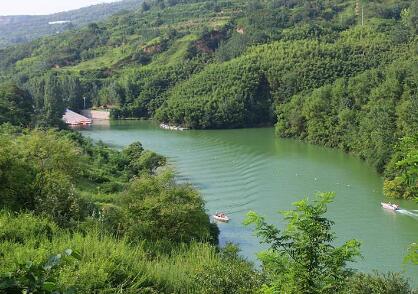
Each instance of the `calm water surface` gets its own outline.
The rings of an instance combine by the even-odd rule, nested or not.
[[[229,224],[220,224],[221,234],[221,243],[230,242],[239,243],[243,255],[252,260],[256,260],[256,253],[263,249],[252,234],[251,228],[243,226],[242,222],[247,212],[253,210],[266,217],[268,221],[280,226],[284,223],[276,212],[292,208],[292,203],[319,191],[336,191],[336,198],[329,210],[328,217],[335,221],[335,229],[339,242],[354,238],[361,240],[363,258],[354,266],[362,270],[403,271],[418,285],[418,267],[402,265],[408,244],[418,241],[418,205],[409,201],[398,201],[405,210],[396,214],[380,208],[380,202],[385,199],[382,192],[382,179],[373,169],[360,160],[343,152],[310,145],[295,141],[275,138],[273,128],[228,130],[192,131],[179,132],[160,129],[155,123],[143,121],[119,121],[104,125],[95,125],[81,132],[95,140],[100,140],[117,148],[121,148],[135,141],[140,141],[145,147],[166,156],[175,168],[179,181],[190,182],[200,190],[206,202],[207,211],[211,214],[217,211],[224,211],[233,219]]]

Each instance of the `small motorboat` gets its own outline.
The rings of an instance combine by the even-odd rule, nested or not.
[[[390,203],[385,203],[381,202],[381,206],[386,209],[395,211],[400,209],[399,205],[393,204],[389,202]]]
[[[220,212],[222,213],[217,213],[214,215],[213,216],[214,219],[218,221],[225,222],[229,222],[230,218],[224,213]]]

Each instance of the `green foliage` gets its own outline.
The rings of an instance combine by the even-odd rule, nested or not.
[[[50,241],[58,231],[58,226],[51,221],[46,219],[37,217],[29,213],[16,214],[12,212],[3,210],[0,213],[0,241],[3,246],[7,246],[7,244],[26,244],[32,240],[39,240]],[[37,262],[41,260],[34,260]]]
[[[71,222],[80,220],[82,217],[82,206],[81,201],[75,190],[74,186],[71,182],[71,177],[61,172],[54,171],[42,174],[35,179],[35,186],[36,192],[34,199],[35,204],[34,205],[35,212],[39,214],[44,214],[53,218],[56,223],[62,226],[68,226]]]
[[[178,243],[189,243],[193,241],[202,241],[217,242],[217,229],[211,224],[204,210],[204,203],[200,195],[190,186],[176,184],[171,173],[157,173],[157,168],[162,167],[166,162],[165,158],[151,151],[144,151],[141,143],[135,142],[120,152],[99,144],[95,145],[73,132],[42,131],[34,130],[24,134],[12,134],[6,127],[0,141],[0,192],[3,196],[0,200],[1,207],[16,211],[27,210],[50,218],[61,227],[75,228],[88,217],[92,215],[94,223],[115,236],[125,236],[135,242],[146,240],[153,242],[161,242],[161,249],[170,250]]]
[[[314,291],[332,292],[344,289],[346,278],[352,275],[346,263],[358,254],[358,243],[352,240],[339,247],[333,245],[334,235],[330,230],[332,222],[323,217],[332,195],[324,194],[313,205],[305,201],[298,202],[296,210],[284,213],[289,225],[282,233],[255,215],[251,215],[265,241],[270,242],[272,247],[262,258],[263,272],[256,271],[252,264],[239,257],[237,247],[229,246],[219,251],[215,246],[219,232],[216,225],[210,223],[204,209],[204,202],[196,190],[189,185],[176,185],[172,173],[155,168],[165,162],[164,158],[145,150],[138,141],[120,152],[101,144],[95,144],[73,131],[57,131],[23,130],[6,124],[0,128],[0,188],[2,209],[0,213],[0,286],[6,293],[25,290],[43,293],[90,293],[94,292],[161,293],[257,293],[261,284],[265,293],[281,291],[293,292]],[[77,260],[64,255],[49,257],[56,252],[68,252],[66,248],[72,248],[71,253]],[[130,162],[141,162],[139,172],[133,172]]]
[[[134,143],[122,151],[113,150],[102,144],[94,144],[73,131],[61,131],[21,130],[10,125],[1,126],[0,147],[0,188],[2,209],[0,213],[0,269],[2,291],[28,291],[44,293],[75,291],[85,293],[107,291],[119,291],[153,293],[184,293],[203,292],[202,286],[193,278],[201,272],[202,267],[227,262],[248,278],[255,274],[251,265],[237,258],[225,259],[210,243],[216,244],[219,232],[216,225],[210,223],[201,197],[192,186],[176,184],[172,174],[168,172],[161,173],[155,169],[165,163],[165,158],[148,151],[144,151],[140,142]],[[64,251],[68,246],[80,253],[80,260],[74,263],[68,262],[45,267],[47,258],[54,252]],[[131,161],[137,169],[133,173]],[[231,286],[222,284],[225,290]],[[93,177],[97,171],[101,174]]]
[[[273,119],[272,105],[276,102],[279,106],[289,101],[292,95],[304,92],[334,81],[340,77],[349,76],[391,61],[394,56],[389,41],[384,39],[384,35],[376,32],[371,28],[367,28],[369,38],[366,43],[359,35],[357,28],[343,33],[338,40],[333,42],[321,42],[317,40],[282,41],[254,47],[241,56],[228,62],[220,64],[212,64],[186,81],[177,85],[169,94],[167,101],[158,111],[156,117],[163,121],[195,128],[230,128],[272,123]],[[357,54],[361,51],[362,55]]]
[[[278,120],[276,131],[281,137],[294,137],[306,140],[311,143],[340,148],[358,155],[369,162],[381,172],[385,170],[387,179],[385,191],[389,196],[410,198],[416,196],[416,174],[414,162],[414,153],[416,149],[413,139],[418,132],[417,109],[417,58],[407,56],[382,69],[366,71],[353,77],[340,79],[330,85],[326,85],[311,92],[295,95],[287,102],[277,105]],[[397,141],[403,137],[410,137],[408,145],[408,138],[396,148]],[[402,164],[397,168],[396,162],[404,160]]]
[[[350,77],[366,70],[390,63],[400,55],[408,54],[408,47],[414,44],[412,24],[415,16],[416,5],[410,1],[394,4],[371,2],[366,4],[367,22],[362,26],[355,26],[357,17],[350,1],[327,2],[285,1],[252,1],[224,0],[215,2],[195,0],[174,1],[147,1],[142,4],[143,9],[121,13],[100,24],[91,24],[87,27],[46,39],[42,39],[27,45],[1,51],[0,65],[5,79],[11,77],[34,96],[39,125],[56,124],[65,106],[76,110],[82,107],[81,99],[86,96],[87,106],[110,106],[114,118],[141,117],[155,117],[162,121],[198,128],[226,128],[271,124],[275,121],[274,106],[286,107],[293,94],[304,95],[321,86],[332,83],[340,77]],[[334,122],[329,120],[313,131],[321,132]],[[381,148],[376,157],[385,156],[391,152],[390,148]],[[379,158],[371,158],[381,170],[386,162]],[[371,113],[392,106],[386,101]],[[320,142],[326,141],[323,137],[311,139]],[[377,125],[388,122],[383,118]],[[279,109],[279,125],[282,125]],[[373,152],[364,156],[374,156]]]
[[[57,284],[57,272],[63,262],[68,262],[69,257],[79,259],[79,255],[70,249],[66,249],[63,254],[58,254],[50,257],[45,264],[33,264],[32,262],[28,262],[19,266],[20,267],[13,272],[9,272],[0,277],[0,290],[6,293],[75,293],[75,289],[71,288],[60,291]]]
[[[138,174],[142,171],[146,171],[155,172],[157,168],[162,166],[166,164],[166,159],[163,157],[151,151],[145,151],[141,156],[134,161],[130,163],[130,168],[133,173]]]
[[[193,74],[199,71],[202,66],[201,61],[197,60],[191,61],[180,61],[180,63],[164,65],[160,65],[156,67],[146,67],[138,69],[127,70],[122,73],[118,80],[118,84],[121,90],[117,96],[119,101],[120,107],[112,110],[112,116],[116,118],[137,117],[151,117],[155,112],[163,103],[166,99],[167,94],[175,84],[190,77]]]
[[[33,117],[33,103],[32,98],[29,93],[20,89],[14,84],[8,84],[4,85],[0,85],[0,124],[8,122],[14,125],[23,126],[27,126],[31,124]]]
[[[220,252],[221,257],[220,262],[215,265],[204,265],[201,270],[197,273],[195,278],[197,284],[201,285],[201,294],[220,293],[255,293],[260,285],[260,278],[256,272],[254,272],[250,264],[244,260],[238,255],[239,249],[235,246],[231,244],[227,244]]]
[[[204,212],[204,203],[199,194],[191,186],[180,186],[175,184],[173,177],[170,173],[164,173],[157,176],[142,176],[141,178],[133,180],[120,200],[122,208],[127,212],[124,225],[126,226],[126,234],[133,240],[141,240],[145,239],[154,242],[168,240],[171,242],[184,242],[189,243],[194,240],[197,241],[217,241],[217,237],[211,235],[211,225],[207,216]]]
[[[125,10],[138,8],[141,0],[127,0],[116,3],[107,3],[86,7],[80,9],[52,14],[51,15],[33,16],[25,16],[21,15],[15,16],[2,16],[3,24],[0,29],[0,48],[28,42],[37,38],[44,36],[53,35],[59,32],[67,31],[87,24],[91,22],[102,20],[114,14]],[[68,20],[71,19],[71,23],[56,24],[50,25],[49,22],[53,22],[57,20]]]
[[[123,238],[112,237],[99,230],[95,227],[81,232],[70,232],[57,228],[52,222],[45,219],[26,214],[15,215],[10,213],[0,212],[0,236],[19,236],[19,238],[7,238],[1,237],[0,250],[2,257],[0,261],[0,276],[10,277],[9,273],[27,273],[27,270],[21,271],[21,264],[25,265],[29,260],[39,269],[38,265],[43,266],[54,252],[65,252],[66,248],[72,248],[72,253],[77,252],[77,260],[69,258],[50,271],[40,271],[47,275],[36,273],[40,278],[37,285],[45,278],[52,278],[57,290],[63,291],[73,289],[78,293],[106,292],[113,293],[117,292],[136,293],[204,293],[207,283],[203,285],[197,277],[205,274],[205,269],[223,268],[223,273],[228,274],[226,263],[234,270],[229,276],[233,273],[240,273],[242,277],[241,289],[254,289],[257,277],[251,265],[232,254],[218,253],[216,248],[212,245],[195,243],[180,246],[166,255],[147,250],[139,242],[135,245]],[[226,293],[234,285],[239,283],[231,280],[227,283],[217,283],[218,278],[211,274],[212,285],[218,285],[217,292]],[[22,275],[15,274],[11,276],[22,281]],[[244,277],[251,281],[251,284],[245,282]],[[222,276],[219,280],[225,281]]]
[[[73,179],[80,169],[80,152],[70,140],[61,137],[54,131],[34,131],[28,134],[16,135],[1,135],[0,149],[2,156],[0,160],[0,176],[1,180],[0,191],[3,196],[0,201],[1,207],[17,210],[29,210],[52,217],[56,222],[63,226],[68,225],[73,221],[82,218],[81,200],[75,191]]]
[[[63,95],[62,90],[59,84],[59,80],[56,75],[51,73],[45,77],[44,92],[42,96],[38,99],[43,99],[37,103],[38,107],[37,112],[38,115],[37,120],[38,125],[43,126],[58,126],[62,125],[62,116],[65,112],[65,105],[63,101]]]
[[[384,185],[384,190],[385,194],[391,197],[404,198],[414,198],[418,197],[418,133],[413,137],[406,137],[402,138],[396,148],[391,160],[388,164],[385,174],[386,177]]]
[[[409,262],[413,264],[418,265],[418,245],[417,243],[412,243],[408,249],[408,254],[406,258],[405,257],[405,262]]]
[[[359,242],[355,240],[348,241],[338,248],[333,245],[335,237],[331,230],[332,222],[323,216],[327,211],[327,206],[335,196],[331,193],[320,193],[312,204],[305,200],[294,203],[296,209],[283,212],[287,225],[283,231],[265,222],[264,218],[259,216],[254,212],[249,212],[245,224],[255,224],[257,236],[261,238],[263,243],[267,243],[270,247],[261,260],[269,279],[263,289],[265,293],[283,292],[290,293],[335,293],[345,288],[346,279],[352,274],[352,270],[346,266],[359,255]]]
[[[347,288],[343,293],[358,294],[409,294],[416,293],[411,288],[407,281],[399,274],[395,274],[391,273],[387,274],[378,274],[380,273],[366,274],[361,273],[353,276],[349,279],[348,283]]]
[[[154,173],[158,167],[164,166],[167,160],[163,157],[151,151],[145,151],[130,157],[129,162],[128,168],[131,174],[138,175],[144,172],[150,173]]]
[[[259,72],[256,64],[248,63],[241,63],[237,66],[231,63],[223,65],[222,69],[214,66],[208,68],[185,83],[178,86],[172,91],[169,99],[162,109],[156,115],[158,119],[175,124],[180,124],[194,128],[230,128],[255,125],[271,122],[272,118],[271,107],[271,100],[269,86],[265,76]],[[220,69],[224,75],[218,74]],[[228,76],[227,80],[224,76]]]
[[[128,147],[124,148],[123,152],[126,156],[129,161],[132,161],[138,158],[142,155],[142,153],[144,150],[142,144],[139,142],[135,142],[131,144]]]
[[[14,144],[12,144],[12,140],[5,135],[0,135],[0,192],[2,196],[0,199],[0,207],[8,207],[14,210],[18,210],[24,205],[33,206],[32,189],[28,183],[34,182],[34,171],[32,171],[30,164],[27,162],[17,154]]]
[[[280,136],[304,139],[312,143],[339,148],[358,155],[386,174],[385,192],[390,196],[410,198],[416,196],[417,73],[416,46],[417,4],[413,1],[364,1],[364,25],[352,1],[324,1],[159,0],[145,2],[141,9],[122,12],[105,21],[0,51],[0,99],[0,123],[7,122],[15,125],[62,126],[61,117],[66,108],[81,110],[84,96],[88,106],[110,106],[113,118],[144,117],[193,128],[223,128],[248,127],[273,123],[277,117],[276,131]],[[79,292],[176,293],[253,293],[260,283],[260,278],[250,264],[240,259],[234,250],[218,253],[212,245],[193,242],[217,242],[218,229],[209,223],[201,197],[191,186],[175,184],[172,174],[160,171],[166,160],[136,143],[120,152],[101,144],[95,144],[74,132],[42,131],[25,131],[8,126],[0,127],[0,207],[17,214],[0,214],[1,226],[0,267],[23,280],[28,271],[16,265],[33,259],[33,271],[40,269],[50,255],[70,247],[82,253],[80,262],[62,264],[53,274],[56,289],[61,290],[75,286]],[[334,247],[330,221],[323,217],[330,197],[323,194],[316,203],[298,202],[296,210],[284,214],[289,224],[283,232],[265,223],[262,218],[252,214],[252,221],[258,225],[258,233],[273,247],[262,255],[264,292],[313,293],[343,291],[347,276],[353,292],[362,290],[359,286],[362,282],[370,284],[368,290],[407,293],[405,283],[396,277],[360,275],[352,277],[346,263],[358,254],[358,243],[352,240],[339,247]],[[135,1],[115,3],[107,12],[104,6],[78,11],[76,23],[95,20],[121,6],[138,7]],[[36,33],[44,33],[42,26],[32,26]],[[19,35],[21,31],[13,29],[11,35]],[[24,214],[27,210],[37,216]]]

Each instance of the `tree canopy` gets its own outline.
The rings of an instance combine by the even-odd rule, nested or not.
[[[253,212],[248,213],[245,224],[255,224],[255,234],[261,238],[261,242],[269,245],[269,249],[261,255],[262,265],[268,276],[263,293],[340,293],[346,286],[347,278],[353,274],[353,270],[348,267],[349,262],[354,261],[360,254],[360,243],[356,240],[351,240],[338,247],[334,245],[335,235],[331,230],[333,223],[325,217],[327,206],[335,196],[331,193],[319,193],[311,204],[307,199],[294,203],[295,209],[282,212],[287,225],[281,230],[265,221],[262,217]]]

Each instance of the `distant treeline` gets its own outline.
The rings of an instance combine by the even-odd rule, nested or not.
[[[55,35],[60,33],[80,27],[89,23],[102,20],[116,13],[119,13],[125,10],[132,10],[139,9],[143,0],[126,0],[115,3],[106,3],[82,8],[74,10],[47,15],[38,16],[34,15],[0,16],[0,48],[3,48],[29,42],[37,38],[51,35]],[[58,22],[61,21],[69,21],[66,23],[60,23],[50,24],[50,22]]]

